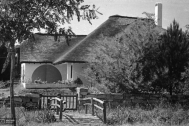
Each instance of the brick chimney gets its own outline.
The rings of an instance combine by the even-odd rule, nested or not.
[[[156,3],[155,6],[155,24],[160,27],[162,27],[162,3]]]

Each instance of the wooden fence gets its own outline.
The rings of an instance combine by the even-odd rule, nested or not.
[[[15,119],[9,118],[0,118],[0,125],[7,125],[12,124],[12,126],[15,122]]]
[[[63,104],[67,103],[60,98],[56,97],[51,99],[49,100],[51,100],[50,103],[50,107],[56,108],[53,110],[56,110],[56,115],[59,115],[59,120],[62,120],[62,112],[64,111]],[[53,103],[54,101],[54,105]]]
[[[79,101],[86,102],[83,104],[85,107],[85,114],[89,113],[88,112],[89,107],[87,106],[91,106],[91,113],[94,117],[95,113],[95,108],[101,110],[103,114],[103,122],[106,123],[106,102],[102,100],[96,98],[90,97],[92,98],[84,98]]]
[[[114,93],[110,94],[89,94],[84,97],[86,98],[91,97],[96,98],[107,101],[108,103],[112,103],[117,101],[120,102],[124,101],[127,104],[133,104],[131,105],[138,104],[159,104],[162,99],[173,103],[180,103],[182,105],[189,104],[189,95],[175,95],[171,96],[167,94],[158,94],[142,93],[134,94],[118,93]]]
[[[56,98],[57,97],[63,100],[64,102],[65,100],[65,104],[63,104],[64,111],[65,110],[77,110],[78,104],[78,97],[77,93],[76,95],[63,95],[60,94],[56,95],[40,95],[39,106],[38,108],[40,109],[44,109],[48,107],[50,104],[50,99]],[[57,102],[55,99],[52,104],[57,104]]]
[[[141,93],[139,94],[123,94],[123,100],[127,102],[127,103],[138,104],[142,103],[143,104],[159,104],[161,100],[167,101],[171,103],[178,103],[182,105],[187,104],[189,104],[186,102],[189,102],[188,99],[189,99],[189,95],[173,95],[171,96],[167,94],[147,94]]]
[[[116,101],[123,100],[124,99],[124,95],[121,93],[112,93],[110,94],[89,94],[84,97],[86,98],[91,97],[103,100],[108,101],[112,102],[110,101]]]

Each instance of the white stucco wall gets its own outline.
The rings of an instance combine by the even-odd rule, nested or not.
[[[78,78],[80,78],[81,79],[83,83],[87,84],[89,82],[84,78],[83,73],[84,68],[86,68],[86,63],[66,63],[67,65],[67,78],[64,80],[74,80]],[[71,75],[71,65],[72,67],[72,78]]]
[[[62,80],[66,80],[67,78],[67,64],[65,63],[63,64],[55,65],[56,68],[60,71],[62,78]]]
[[[37,68],[40,66],[45,65],[50,65],[54,66],[54,65],[53,65],[49,63],[22,63],[21,66],[22,66],[21,69],[21,82],[23,83],[27,83],[32,81],[32,75],[33,73],[36,69]],[[56,65],[55,67],[60,71],[62,78],[62,80],[66,80],[67,78],[67,73],[66,75],[67,71],[67,64],[59,64],[61,65]],[[25,72],[23,73],[23,68]],[[24,74],[24,79],[23,81],[23,76]]]
[[[67,80],[73,80],[73,78],[71,78],[71,65],[72,67],[72,71],[73,69],[73,63],[67,63]]]
[[[25,63],[22,63],[21,66],[21,83],[25,83]]]
[[[89,82],[83,77],[82,73],[83,75],[83,70],[86,66],[86,64],[84,63],[66,63],[57,65],[53,65],[49,63],[22,63],[21,66],[21,81],[23,84],[26,83],[32,82],[32,75],[35,70],[40,66],[45,65],[50,65],[54,66],[58,69],[61,74],[62,78],[62,80],[73,80],[77,79],[77,77],[81,79],[83,83],[87,84]],[[72,67],[72,79],[71,76],[71,65]]]
[[[37,68],[42,65],[43,65],[45,64],[34,63],[36,64],[32,63],[25,63],[25,79],[26,83],[32,82],[32,75],[36,68]]]

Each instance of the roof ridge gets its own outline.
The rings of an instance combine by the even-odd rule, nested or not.
[[[126,18],[137,19],[141,17],[134,17],[128,16],[116,15],[111,15],[113,16],[109,16],[109,18],[116,17]]]
[[[127,16],[117,15],[116,15],[109,16],[109,19],[114,18],[124,18],[135,19],[148,20],[154,20],[152,19],[151,19],[143,17],[135,17]]]
[[[55,35],[64,36],[66,35],[60,34],[55,34],[43,33],[35,33],[34,36],[35,34],[39,35],[43,35],[54,36]],[[72,36],[77,36],[75,37],[80,36],[88,36],[86,35],[69,35]]]

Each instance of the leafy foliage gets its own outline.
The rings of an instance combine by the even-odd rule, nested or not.
[[[10,62],[10,52],[9,54],[8,52],[7,57],[3,65],[1,73],[4,73],[8,66]]]
[[[182,73],[185,72],[186,68],[188,68],[189,54],[189,41],[187,41],[186,33],[185,33],[179,28],[179,24],[174,20],[173,22],[167,30],[161,37],[161,40],[156,44],[152,45],[145,54],[143,58],[142,62],[144,66],[142,69],[142,73],[144,77],[144,82],[150,82],[152,86],[155,90],[159,90],[163,91],[165,89],[172,94],[173,92],[176,93],[181,93],[182,87],[184,86],[182,86],[184,79],[182,76]]]
[[[104,85],[105,87],[101,86],[97,86],[104,92],[131,92],[135,91],[144,92],[169,92],[172,96],[173,92],[175,94],[182,93],[188,90],[188,76],[189,46],[189,42],[187,36],[187,32],[183,32],[179,27],[179,24],[174,20],[168,29],[160,37],[158,32],[156,32],[154,23],[151,19],[147,19],[144,21],[139,20],[133,25],[132,25],[125,31],[112,38],[104,38],[102,35],[102,41],[98,42],[94,48],[93,46],[92,52],[88,59],[90,65],[85,72],[90,81],[99,85]],[[102,88],[108,88],[106,90]]]
[[[0,69],[1,71],[6,60],[6,72],[4,68],[3,72],[5,73],[0,73],[0,80],[6,81],[5,80],[9,79],[10,75],[10,65],[9,58],[6,58],[8,53],[7,50],[5,43],[2,43],[2,45],[0,45]]]
[[[186,25],[187,30],[189,30],[189,24]]]
[[[31,34],[31,30],[35,29],[36,27],[39,31],[41,27],[42,28],[48,31],[48,33],[53,34],[59,34],[72,35],[73,33],[70,28],[66,31],[67,30],[60,28],[58,28],[59,25],[63,25],[67,22],[68,24],[72,20],[74,15],[76,15],[78,19],[79,22],[80,20],[80,10],[78,6],[80,4],[84,1],[82,0],[55,0],[57,1],[49,0],[35,0],[31,1],[27,0],[11,0],[8,2],[4,0],[4,2],[1,2],[0,15],[1,13],[0,22],[1,39],[5,41],[10,41],[11,39],[18,40],[20,42],[24,39],[28,38]],[[90,11],[89,15],[84,14],[83,16],[89,20],[97,18],[96,17],[94,7],[93,10],[88,10]],[[83,6],[81,7],[83,11],[87,11],[88,8],[83,8]],[[93,15],[90,13],[94,13]]]
[[[102,92],[130,92],[137,91],[140,84],[142,80],[141,71],[142,64],[139,62],[144,55],[147,47],[151,46],[156,41],[158,37],[157,33],[153,30],[154,26],[155,26],[153,20],[141,20],[139,19],[133,24],[128,27],[125,31],[121,32],[115,36],[110,38],[107,38],[103,36],[99,39],[102,41],[96,42],[98,43],[89,50],[92,50],[87,60],[91,63],[85,71],[86,76],[91,82],[96,84]]]
[[[153,13],[144,12],[141,14],[145,14],[147,19],[153,19],[155,22],[155,14]]]
[[[74,18],[72,17],[76,16],[79,22],[81,17],[83,17],[89,21],[91,24],[91,20],[97,18],[96,12],[98,12],[94,5],[92,9],[88,8],[84,8],[85,5],[81,6],[78,6],[85,1],[81,0],[2,0],[0,4],[0,41],[8,43],[9,47],[9,52],[15,52],[14,45],[16,41],[20,42],[34,36],[33,35],[32,31],[37,28],[40,32],[40,29],[45,29],[47,33],[52,34],[54,34],[55,38],[56,41],[59,34],[64,35],[68,41],[70,35],[74,35],[74,34],[70,27],[69,29],[62,28],[66,22],[69,23]],[[89,13],[84,13],[83,15],[79,14],[84,11]],[[10,58],[7,58],[7,62],[8,60]]]

